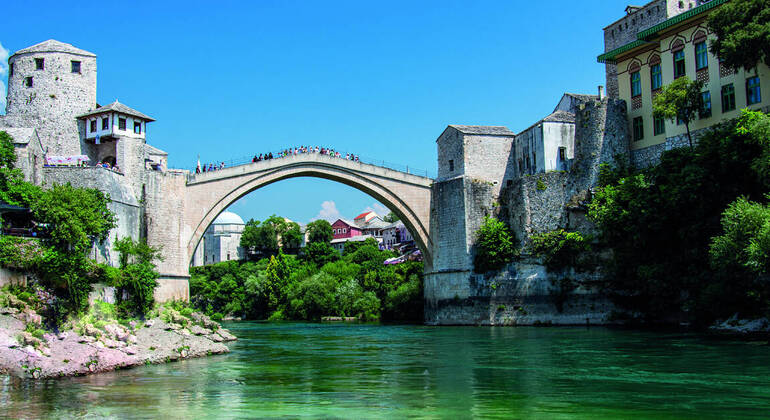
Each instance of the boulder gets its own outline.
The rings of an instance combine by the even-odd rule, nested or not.
[[[43,343],[38,339],[28,332],[24,331],[17,336],[18,341],[21,346],[27,346],[38,347]]]
[[[121,348],[127,346],[124,342],[116,340],[110,339],[104,339],[103,342],[106,347],[111,348]]]
[[[195,323],[200,325],[205,328],[215,330],[219,328],[219,324],[212,320],[207,316],[197,312],[194,312],[191,316],[191,318]]]
[[[92,325],[90,324],[86,324],[84,328],[84,333],[89,336],[96,337],[100,337],[101,335],[101,331]]]
[[[127,346],[121,349],[124,353],[125,353],[129,355],[133,355],[137,354],[138,350],[137,349],[135,346]]]
[[[217,334],[221,336],[224,340],[225,341],[236,341],[238,337],[236,337],[227,330],[223,328],[220,328],[217,332]]]
[[[78,342],[81,343],[93,343],[97,340],[94,337],[85,335],[83,336],[79,336],[78,338]]]
[[[215,342],[222,342],[224,341],[223,337],[218,334],[217,332],[206,337]]]
[[[182,326],[178,324],[174,323],[171,323],[166,325],[165,330],[170,330],[177,331],[182,329]]]
[[[109,324],[105,326],[105,330],[111,337],[115,339],[123,342],[127,341],[130,334],[125,328],[120,325],[116,324]]]
[[[69,333],[67,332],[61,332],[57,335],[57,339],[60,340],[64,340],[68,337]]]
[[[18,313],[20,311],[16,308],[12,307],[3,307],[1,308],[0,309],[0,314],[9,315],[14,315]]]
[[[197,336],[204,335],[208,335],[212,333],[212,331],[208,329],[202,327],[198,325],[195,325],[190,328],[190,332],[195,335]]]
[[[155,324],[155,320],[151,319],[150,320],[146,320],[144,323],[145,327],[151,328],[149,327],[151,327]]]

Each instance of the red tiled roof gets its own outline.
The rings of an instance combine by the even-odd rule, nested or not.
[[[368,214],[373,213],[370,211],[368,212],[366,212],[362,213],[356,217],[355,218],[354,220],[359,220],[357,219],[365,218]]]

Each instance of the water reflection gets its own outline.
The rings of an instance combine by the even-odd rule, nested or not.
[[[433,418],[505,417],[510,418],[669,418],[698,417],[763,418],[770,410],[770,354],[767,347],[738,342],[715,341],[692,335],[668,335],[597,328],[436,328],[413,326],[236,323],[229,326],[240,338],[230,354],[83,377],[29,383],[2,377],[0,381],[0,402],[7,417],[137,417],[239,418],[295,415],[348,418],[416,417]]]

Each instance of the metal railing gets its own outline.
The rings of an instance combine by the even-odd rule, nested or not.
[[[340,157],[333,156],[328,154],[322,154],[332,159],[338,159],[358,162],[411,174],[428,178],[436,178],[436,173],[425,169],[420,169],[407,165],[399,164],[380,159],[351,154],[345,151],[334,150],[335,154],[339,153]],[[206,162],[201,161],[201,167],[210,165],[215,168],[214,171],[219,170],[222,163],[228,168],[246,165],[253,163],[254,156],[248,156],[231,159],[226,161]],[[292,153],[282,157],[284,150],[276,152],[268,152],[273,154],[273,158],[268,160],[275,160],[287,157],[296,156]],[[311,152],[300,152],[296,155],[323,155],[319,152]],[[196,166],[191,169],[191,174],[196,174]],[[345,158],[351,155],[358,159]]]

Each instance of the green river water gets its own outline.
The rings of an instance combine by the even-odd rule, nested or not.
[[[0,377],[0,417],[19,418],[264,418],[289,417],[336,418],[433,418],[650,419],[770,418],[770,348],[766,343],[719,340],[695,334],[635,331],[600,328],[544,328],[428,327],[424,326],[242,322],[225,325],[241,339],[232,345],[230,354],[81,377],[27,383]]]

